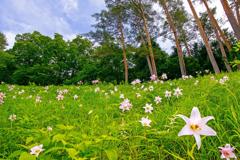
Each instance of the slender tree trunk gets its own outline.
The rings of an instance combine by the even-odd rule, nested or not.
[[[213,68],[216,74],[220,73],[220,71],[216,61],[210,45],[208,39],[208,38],[204,30],[200,20],[191,1],[192,0],[188,0],[188,3],[190,7],[196,22],[199,30],[200,32],[200,34],[205,44],[208,54],[210,60]]]
[[[219,34],[217,30],[218,29],[214,29],[217,39],[217,40],[219,44],[220,49],[222,54],[222,57],[226,68],[228,72],[232,72],[232,70],[227,58],[227,56],[223,45]]]
[[[240,27],[236,19],[232,10],[229,5],[229,4],[227,0],[220,0],[226,15],[227,15],[229,21],[234,31],[234,33],[238,40],[240,40]]]
[[[149,54],[146,54],[146,57],[149,69],[151,75],[155,74],[153,72],[152,65],[151,61],[149,57]],[[142,35],[140,35],[141,37],[141,42],[144,47],[144,48],[147,53],[148,48],[147,50],[146,44]]]
[[[146,20],[144,9],[142,5],[142,0],[129,0],[136,8],[140,16],[143,21],[143,30],[145,33],[148,46],[150,58],[152,69],[153,74],[157,76],[157,70],[155,62],[155,60],[153,52],[151,39],[148,27],[147,18]]]
[[[150,72],[151,75],[153,75],[153,72],[150,59],[148,54],[147,56],[146,54],[146,57],[148,65]]]
[[[167,20],[173,33],[175,40],[177,50],[178,54],[179,61],[181,73],[183,75],[187,75],[186,72],[186,68],[184,60],[183,51],[182,53],[182,48],[179,41],[177,31],[175,27],[174,23],[172,19],[172,17],[168,10],[168,8],[165,0],[163,0],[163,2],[161,3],[167,18]]]
[[[238,23],[239,27],[240,25],[240,10],[239,12],[240,8],[240,0],[236,0],[234,1],[235,5],[235,10]]]
[[[187,53],[189,57],[192,56],[191,50],[190,49],[188,45],[186,40],[183,41],[185,42],[183,42],[185,47],[187,51]]]
[[[118,27],[120,35],[120,40],[122,48],[123,54],[124,71],[125,79],[125,83],[128,83],[128,66],[126,54],[125,37],[124,39],[123,27],[122,23],[121,18],[119,18]]]
[[[144,31],[146,35],[148,45],[150,56],[152,67],[153,72],[156,77],[158,75],[157,72],[155,61],[154,55],[153,52],[151,38],[149,32],[147,21],[147,19],[146,19],[144,11],[142,7],[140,7],[141,15],[143,19],[144,26],[142,27],[144,27]]]
[[[223,40],[225,44],[228,49],[229,53],[230,52],[232,47],[231,44],[226,36],[220,27],[217,21],[214,16],[214,15],[209,7],[207,2],[206,0],[202,0],[205,6],[205,7],[207,10],[208,15],[210,19],[211,25],[212,23],[213,28],[215,28],[219,31],[220,35]]]

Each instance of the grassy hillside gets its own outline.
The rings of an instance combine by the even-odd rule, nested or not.
[[[226,75],[217,75],[214,80],[212,75],[192,79],[168,81],[163,84],[153,82],[134,85],[125,85],[101,84],[90,86],[85,85],[77,86],[50,86],[47,88],[35,86],[11,86],[4,84],[0,85],[0,92],[5,93],[4,103],[0,105],[0,159],[20,159],[25,160],[32,159],[36,159],[36,156],[30,154],[30,149],[35,146],[42,144],[44,151],[40,153],[38,159],[44,160],[61,159],[149,159],[195,159],[199,160],[214,159],[220,159],[220,153],[218,147],[230,144],[236,148],[235,153],[239,156],[240,148],[240,73],[226,74],[230,79],[221,85],[218,81]],[[178,137],[178,133],[186,123],[176,115],[181,114],[190,116],[191,111],[194,106],[198,107],[203,117],[206,116],[214,116],[215,119],[208,122],[208,125],[217,132],[217,136],[202,136],[202,147],[198,150],[193,136],[186,136]],[[128,98],[133,107],[128,111],[122,112],[119,107],[124,100],[121,94],[124,94],[124,99]],[[151,121],[151,127],[145,127],[139,122],[142,117],[148,117]],[[147,103],[152,104],[153,108],[152,113],[145,113],[143,108]],[[178,86],[182,91],[182,95],[177,98],[173,95],[174,91]],[[165,94],[165,90],[172,91],[172,98],[166,98]],[[154,100],[157,95],[162,98],[162,103],[156,104]]]

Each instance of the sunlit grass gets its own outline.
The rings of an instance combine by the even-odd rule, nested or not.
[[[38,158],[43,160],[62,159],[112,159],[197,159],[201,160],[206,159],[220,159],[219,147],[229,143],[236,148],[236,153],[239,153],[240,143],[240,73],[231,73],[227,82],[223,86],[216,81],[223,77],[223,74],[216,76],[216,80],[211,80],[211,75],[194,79],[168,81],[163,84],[159,83],[145,83],[134,86],[130,85],[121,85],[117,86],[118,91],[114,91],[115,87],[113,84],[102,84],[91,86],[84,85],[80,86],[49,86],[48,91],[43,87],[33,86],[17,86],[10,92],[8,86],[4,84],[0,85],[1,92],[6,94],[4,102],[0,107],[0,159],[17,159],[20,157],[23,159],[35,159],[35,156],[30,156],[30,149],[37,145],[43,144],[44,151],[40,154]],[[200,150],[197,150],[194,138],[191,136],[177,137],[178,133],[184,125],[184,122],[175,115],[182,114],[189,116],[193,106],[197,106],[203,116],[213,115],[215,120],[210,121],[208,125],[212,127],[218,134],[214,137],[202,137],[202,145]],[[123,112],[118,108],[123,99],[120,99],[120,94],[124,94],[124,97],[129,99],[132,104],[130,111]],[[183,95],[178,98],[173,96],[169,99],[165,98],[165,90],[173,91],[178,87],[182,89]],[[151,127],[143,127],[140,122],[141,118],[147,117],[152,120]],[[68,89],[68,93],[64,94],[64,99],[59,102],[56,98],[58,94],[56,90],[63,90]],[[151,114],[144,112],[144,107],[147,103],[151,103],[154,108]],[[139,88],[143,85],[147,88],[152,85],[154,90],[150,92]],[[154,101],[156,96],[162,97],[162,102],[156,105]],[[16,121],[11,122],[8,118],[14,113],[17,117]],[[37,104],[36,99],[37,95],[41,97],[41,102]],[[51,132],[47,130],[48,125],[53,128]],[[80,96],[74,101],[74,94]],[[100,88],[100,92],[95,92],[96,87]],[[21,90],[26,91],[22,94],[18,95]],[[138,93],[142,96],[137,98],[136,93]],[[194,85],[197,79],[200,83]]]

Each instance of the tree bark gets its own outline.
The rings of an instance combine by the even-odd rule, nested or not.
[[[152,65],[151,61],[149,57],[149,54],[146,54],[146,57],[149,69],[150,73],[150,75],[151,75],[155,74],[153,72]],[[147,53],[148,48],[147,50],[146,44],[142,35],[140,35],[141,37],[141,42],[144,47],[144,48],[146,51]]]
[[[226,53],[223,45],[219,34],[217,30],[218,29],[214,29],[217,39],[217,40],[219,44],[219,45],[222,55],[223,60],[226,68],[228,72],[232,72],[232,69],[228,61]]]
[[[123,27],[122,22],[120,17],[119,16],[118,27],[120,35],[120,40],[122,48],[123,54],[124,71],[125,81],[125,83],[128,83],[128,66],[126,52],[125,40],[123,31]]]
[[[148,54],[147,56],[146,54],[146,57],[148,65],[150,72],[151,75],[153,75],[153,72],[150,59]]]
[[[172,31],[175,39],[175,42],[178,54],[179,61],[181,73],[183,75],[187,75],[186,70],[185,61],[184,63],[184,58],[181,45],[180,44],[176,28],[175,27],[174,23],[172,19],[172,17],[168,10],[167,4],[165,0],[163,0],[162,5],[163,8],[167,18],[167,20]]]
[[[144,31],[146,35],[148,46],[149,51],[150,55],[151,62],[152,66],[153,73],[156,77],[158,75],[157,72],[156,66],[155,62],[154,55],[152,47],[151,37],[150,36],[148,27],[147,20],[145,16],[144,10],[143,9],[141,5],[140,8],[140,12],[143,20],[144,26]]]
[[[191,51],[188,45],[186,40],[183,41],[185,42],[183,42],[185,47],[187,51],[188,56],[192,56],[192,55]]]
[[[216,74],[220,73],[220,71],[216,61],[210,45],[208,39],[208,38],[204,30],[200,20],[191,1],[192,0],[187,0],[192,12],[196,22],[199,30],[200,32],[200,34],[205,44],[209,58],[211,62],[213,68]]]
[[[220,0],[226,15],[227,15],[229,21],[233,29],[235,35],[238,40],[240,40],[240,27],[236,19],[232,10],[229,5],[228,1],[226,0]]]
[[[226,36],[220,27],[217,21],[214,16],[214,15],[209,7],[207,2],[206,0],[202,0],[205,6],[205,7],[207,10],[208,15],[210,19],[211,23],[214,29],[215,28],[216,28],[220,34],[220,35],[223,40],[225,44],[228,49],[229,53],[230,52],[232,47],[231,44]]]
[[[240,25],[240,11],[239,13],[240,5],[240,1],[238,0],[233,1],[235,2],[235,9],[238,23],[239,27]]]

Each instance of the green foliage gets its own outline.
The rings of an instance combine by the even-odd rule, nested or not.
[[[0,52],[0,81],[25,85],[32,83],[39,85],[48,85],[53,84],[57,85],[66,84],[77,84],[79,81],[90,82],[95,79],[108,82],[120,83],[124,80],[122,48],[116,43],[114,39],[108,38],[102,41],[100,41],[101,45],[94,47],[91,41],[79,35],[71,41],[65,41],[60,34],[55,34],[54,38],[51,38],[35,31],[36,32],[30,33],[20,34],[16,36],[16,42],[12,49]],[[150,73],[147,61],[148,50],[146,45],[143,44],[138,47],[127,45],[127,58],[129,69],[129,82],[137,78],[144,80],[149,80]],[[160,46],[152,39],[152,45],[156,63],[158,74],[167,73],[170,79],[173,79],[181,77],[176,49],[174,49],[174,52],[170,55],[162,50]],[[211,69],[212,67],[208,57],[205,46],[202,44],[195,43],[191,51],[193,56],[184,58],[187,68],[187,74],[195,76],[198,71],[202,72],[207,69]],[[220,50],[216,42],[212,42],[212,46],[216,59],[221,70],[226,70],[220,53]],[[231,61],[236,53],[232,53],[228,60]]]
[[[8,46],[6,38],[4,34],[0,32],[0,51],[2,51],[6,48],[7,44]]]
[[[15,69],[15,57],[3,51],[0,51],[0,81],[9,82],[11,81],[11,75]]]
[[[233,61],[232,62],[233,67],[235,67],[239,65],[240,65],[240,41],[236,43],[233,47],[231,53],[234,57],[235,57],[237,58]]]

